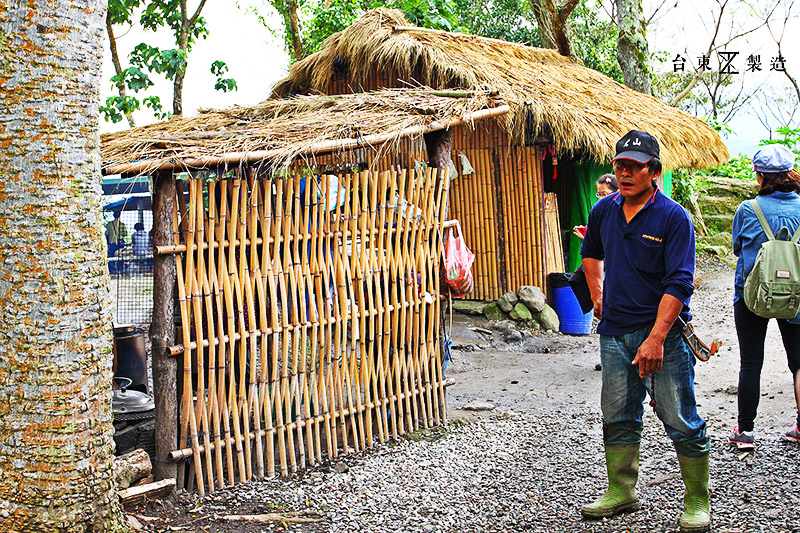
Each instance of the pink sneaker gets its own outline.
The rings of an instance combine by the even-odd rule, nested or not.
[[[784,438],[789,441],[796,442],[800,443],[800,430],[797,425],[793,428],[784,434]]]
[[[753,431],[748,431],[740,432],[737,426],[729,438],[729,442],[734,445],[740,450],[751,450],[755,448],[754,435]]]

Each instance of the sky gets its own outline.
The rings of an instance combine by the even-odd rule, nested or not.
[[[280,29],[280,19],[265,7],[265,0],[241,0],[241,6],[234,0],[208,0],[203,10],[210,36],[196,43],[190,55],[184,89],[184,116],[192,116],[201,108],[226,108],[234,105],[251,106],[267,98],[273,85],[288,74],[288,58],[281,39],[263,26],[255,15],[244,8],[254,3],[266,17],[272,29]],[[658,73],[673,69],[672,59],[679,53],[687,60],[686,69],[706,52],[714,26],[714,14],[718,9],[718,0],[644,0],[645,13],[652,13],[656,6],[666,1],[665,5],[648,25],[648,41],[651,52],[662,51],[670,57],[665,63],[652,65]],[[770,60],[777,55],[777,47],[765,27],[731,43],[725,50],[740,53],[733,60],[732,67],[740,72],[734,76],[734,88],[744,85],[745,90],[754,90],[763,95],[783,94],[789,83],[782,73],[770,70]],[[768,137],[767,130],[758,119],[754,111],[740,112],[729,124],[734,132],[723,139],[733,155],[741,153],[752,154],[756,149],[759,140]],[[172,37],[167,31],[157,35],[139,30],[118,28],[118,45],[124,64],[127,53],[138,43],[144,41],[170,48]],[[783,48],[786,69],[796,77],[800,77],[800,18],[790,19],[785,32]],[[226,76],[237,80],[238,90],[227,94],[214,90],[214,78],[209,69],[211,62],[218,59],[225,61],[231,69]],[[723,18],[719,39],[753,27],[757,23],[747,12],[739,11]],[[107,43],[101,100],[113,94],[109,79],[114,74]],[[171,82],[161,81],[150,91],[161,96],[165,109],[171,109]],[[773,26],[776,31],[783,29],[783,14],[792,4],[793,0],[778,0],[777,6],[780,23]],[[760,55],[762,71],[745,72],[749,55]],[[101,121],[101,132],[118,131],[127,127],[126,121],[117,124]],[[134,114],[139,126],[156,120],[144,110]],[[774,4],[774,0],[749,0],[756,2]],[[197,1],[189,1],[190,9],[197,5]],[[770,113],[762,108],[762,118]],[[761,106],[771,106],[769,100]],[[800,111],[794,119],[800,120]]]

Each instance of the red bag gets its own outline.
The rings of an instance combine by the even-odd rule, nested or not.
[[[471,268],[474,262],[475,256],[467,247],[459,221],[456,221],[455,227],[451,227],[448,239],[445,255],[445,278],[453,296],[463,296],[471,292],[474,287],[474,283]]]

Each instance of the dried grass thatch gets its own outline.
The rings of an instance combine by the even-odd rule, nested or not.
[[[718,134],[703,122],[652,97],[641,94],[552,50],[540,49],[498,40],[462,34],[411,28],[398,10],[377,9],[369,12],[348,28],[327,38],[320,51],[295,64],[289,76],[275,86],[273,96],[281,97],[295,93],[328,93],[334,68],[347,71],[349,87],[365,87],[370,73],[375,70],[395,72],[399,80],[416,82],[436,88],[497,89],[513,110],[504,120],[509,133],[521,144],[526,133],[551,137],[560,153],[588,154],[599,162],[608,162],[613,156],[615,142],[631,129],[647,130],[661,142],[662,162],[669,168],[699,168],[720,164],[730,157]]]
[[[484,116],[497,116],[508,113],[509,108],[487,91],[462,94],[425,90],[395,89],[377,92],[331,96],[299,96],[287,99],[269,100],[252,107],[235,107],[223,110],[204,110],[194,118],[178,118],[121,132],[103,135],[101,139],[103,170],[106,174],[139,172],[148,173],[157,169],[228,166],[268,159],[274,164],[285,165],[301,155],[373,146],[378,154],[390,149],[398,139],[473,121]]]

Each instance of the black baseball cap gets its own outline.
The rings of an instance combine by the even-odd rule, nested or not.
[[[660,153],[658,141],[651,134],[638,130],[631,130],[616,143],[616,155],[612,161],[616,161],[621,159],[630,160],[643,164],[647,163],[654,157],[658,158]]]

